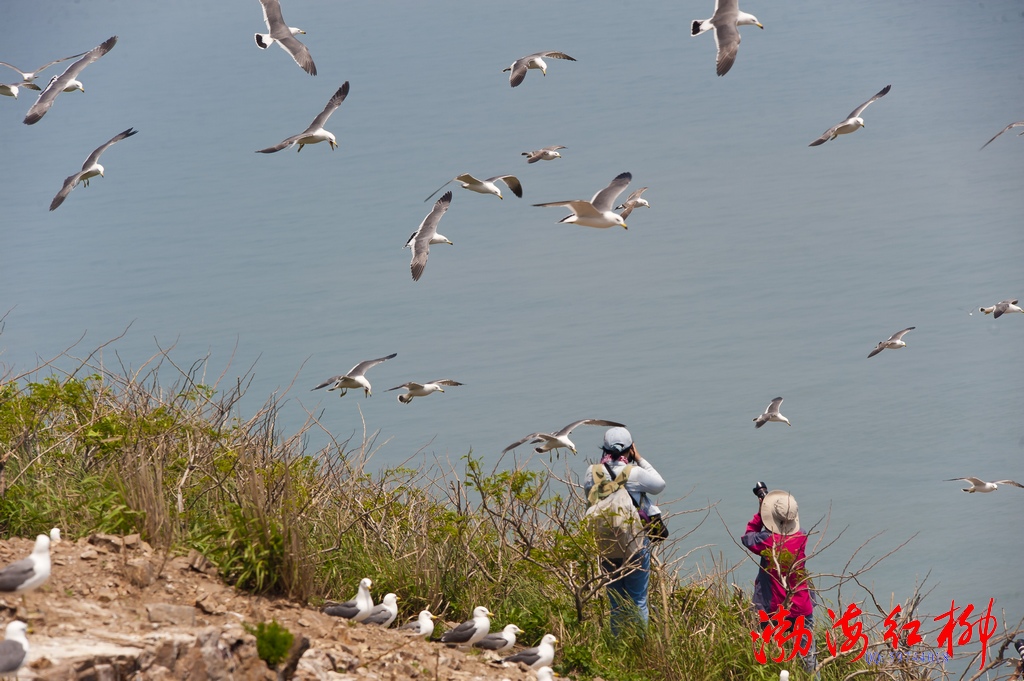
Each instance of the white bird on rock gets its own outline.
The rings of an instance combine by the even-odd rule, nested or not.
[[[440,638],[441,642],[452,645],[469,647],[486,636],[490,628],[490,617],[494,615],[485,606],[477,606],[473,612],[473,618],[444,633]]]
[[[356,596],[352,600],[341,603],[331,603],[323,608],[322,612],[330,616],[339,617],[359,622],[365,620],[370,614],[374,606],[370,590],[373,582],[368,578],[363,578],[360,582]]]
[[[551,634],[547,634],[541,638],[540,646],[525,649],[502,659],[501,662],[520,662],[533,669],[538,669],[552,664],[555,653],[554,644],[558,642],[558,638]]]
[[[51,573],[50,538],[46,535],[39,534],[36,538],[33,550],[28,557],[12,563],[0,570],[0,592],[22,594],[29,592],[37,588],[47,581]]]
[[[0,643],[0,674],[5,676],[16,673],[25,662],[30,647],[26,636],[27,626],[24,622],[16,620],[9,623],[6,627],[5,640]]]
[[[419,614],[416,620],[403,625],[397,630],[405,634],[428,637],[432,635],[435,626],[433,621],[437,619],[437,616],[432,614],[429,610],[422,610]]]
[[[384,597],[380,604],[373,607],[368,616],[361,621],[365,624],[371,624],[386,628],[390,626],[396,618],[398,613],[397,601],[399,598],[395,593],[388,593]]]
[[[525,633],[519,627],[514,624],[509,624],[504,627],[502,631],[489,634],[479,641],[473,644],[476,647],[498,653],[505,652],[515,646],[517,634]]]

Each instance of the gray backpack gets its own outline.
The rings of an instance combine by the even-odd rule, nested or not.
[[[613,480],[606,466],[598,464],[590,467],[593,484],[588,494],[588,508],[585,515],[589,522],[596,539],[599,552],[603,557],[616,560],[626,560],[642,547],[645,534],[641,518],[631,497],[624,486],[634,465],[627,465]]]

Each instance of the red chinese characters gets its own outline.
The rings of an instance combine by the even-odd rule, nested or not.
[[[956,616],[955,600],[951,602],[950,610],[934,618],[934,621],[947,620],[937,638],[937,645],[946,647],[947,654],[952,655],[954,630],[957,624],[965,629],[956,640],[956,645],[960,646],[971,642],[976,626],[980,642],[982,647],[980,668],[984,670],[987,653],[988,641],[997,630],[998,620],[990,614],[995,599],[991,599],[985,613],[972,622],[969,619],[974,609],[973,604],[968,604],[960,615]]]
[[[799,616],[794,620],[788,619],[789,611],[781,607],[771,618],[764,610],[759,611],[759,619],[763,626],[760,632],[756,631],[749,632],[753,640],[755,659],[761,664],[767,664],[768,658],[765,649],[766,644],[774,643],[778,649],[778,655],[770,659],[777,663],[793,660],[797,654],[802,655],[807,655],[811,649],[813,642],[813,632],[805,626],[805,619],[803,615]],[[792,641],[792,648],[787,655],[786,648]]]

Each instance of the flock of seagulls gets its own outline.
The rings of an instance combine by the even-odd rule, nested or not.
[[[28,557],[14,562],[0,569],[0,592],[21,595],[24,600],[26,594],[42,586],[50,578],[52,562],[50,554],[51,544],[60,543],[60,529],[53,528],[49,536],[41,534],[36,537],[33,549]],[[23,666],[29,650],[29,643],[26,636],[27,625],[19,620],[13,620],[6,625],[5,638],[0,644],[0,675],[14,674]]]

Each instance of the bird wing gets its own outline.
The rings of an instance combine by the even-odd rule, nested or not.
[[[647,187],[642,187],[632,192],[624,203],[620,208],[625,208],[627,204],[631,203],[631,202],[635,204],[636,200],[640,198],[643,193],[649,188]]]
[[[623,209],[619,216],[624,219],[623,220],[627,219],[636,206],[637,204],[633,201],[627,201],[627,202],[619,207]]]
[[[621,423],[596,419],[582,419],[569,424],[553,434],[554,436],[559,437],[568,435],[572,430],[581,425],[592,425],[614,427],[626,427]]]
[[[606,187],[595,194],[590,202],[593,207],[597,212],[602,213],[611,209],[615,203],[615,201],[628,185],[632,178],[631,173],[625,172],[620,174]]]
[[[82,171],[87,170],[98,161],[103,152],[109,147],[119,141],[126,138],[138,134],[136,130],[130,128],[115,136],[94,150],[82,165]]]
[[[345,81],[328,102],[323,111],[318,115],[304,132],[308,133],[323,127],[328,119],[346,98],[349,92],[349,82]]]
[[[259,150],[255,153],[273,153],[294,145],[305,133],[301,133],[287,138],[274,146]]]
[[[541,52],[531,56],[535,57],[550,58],[554,58],[571,61],[576,61],[576,59],[562,52],[556,51],[548,51],[546,52]]]
[[[505,453],[529,441],[530,442],[537,440],[544,434],[536,432],[530,434],[519,440],[511,444],[502,450],[502,453]]]
[[[590,202],[583,200],[572,200],[570,201],[563,201],[538,204],[532,204],[536,207],[549,207],[562,206],[569,207],[573,213],[583,217],[601,217],[601,212],[596,210]]]
[[[305,45],[289,32],[288,36],[281,38],[277,38],[278,44],[289,53],[293,59],[304,71],[313,76],[317,75],[316,67],[309,50]]]
[[[5,674],[16,670],[21,667],[28,652],[21,642],[12,640],[5,640],[0,643],[0,659],[3,663],[0,667]]]
[[[775,397],[770,403],[766,409],[764,413],[767,414],[778,414],[780,410],[781,403],[783,402],[783,397]]]
[[[403,389],[410,390],[415,390],[423,388],[423,384],[418,383],[414,382],[407,382],[407,383],[385,390],[385,392],[390,391]]]
[[[558,150],[567,148],[567,147],[559,145],[551,145],[553,146],[548,146],[541,149],[540,151],[556,151]]]
[[[50,66],[71,59],[83,56],[85,52],[54,60],[47,63],[30,72],[23,72],[12,65],[5,62],[0,61],[0,65],[7,66],[20,74],[25,79],[29,81],[34,80],[43,71]]]
[[[724,76],[732,67],[736,59],[741,38],[739,30],[734,21],[725,21],[714,24],[714,34],[717,47],[716,72],[718,76]]]
[[[903,336],[911,330],[913,330],[917,327],[909,327],[892,335],[888,340],[889,341],[901,340]]]
[[[382,625],[384,624],[393,618],[392,612],[383,604],[378,604],[372,609],[370,613],[363,621],[364,624],[369,624]]]
[[[477,627],[475,620],[469,620],[446,632],[441,636],[440,641],[448,643],[460,643],[468,641],[476,633]]]
[[[77,61],[71,64],[61,75],[54,78],[40,94],[37,100],[28,111],[23,122],[28,125],[32,125],[40,120],[50,108],[57,96],[71,80],[75,79],[84,68],[110,51],[118,40],[117,36],[113,36],[88,52]]]
[[[13,592],[35,574],[35,564],[31,558],[25,558],[10,564],[2,570],[0,570],[0,592]]]
[[[455,181],[459,181],[466,184],[481,184],[480,180],[476,178],[472,175],[468,173],[464,173],[454,178]]]
[[[510,656],[503,658],[501,662],[521,662],[529,666],[531,666],[537,662],[541,656],[539,647],[531,647],[523,650]]]
[[[502,632],[489,634],[472,645],[486,650],[499,651],[509,646],[509,642],[505,637]]]
[[[323,613],[331,616],[342,617],[347,619],[351,619],[359,612],[359,608],[355,599],[338,604],[329,605],[321,609]]]
[[[10,68],[19,74],[24,81],[29,76],[33,74],[29,73],[23,72],[20,69],[6,62],[0,61],[0,66],[6,66]]]
[[[430,383],[438,385],[453,386],[460,386],[464,384],[454,380],[450,379],[441,379],[439,380],[430,381]]]
[[[518,198],[522,198],[523,194],[522,186],[518,178],[513,175],[506,175],[502,176],[497,176],[486,179],[489,182],[493,182],[497,180],[503,181],[508,187]]]
[[[62,187],[52,200],[50,206],[49,210],[52,211],[59,207],[79,182],[81,177],[85,171],[80,171],[69,176],[65,179]]]
[[[826,131],[818,138],[807,146],[817,146],[822,144],[832,138],[838,128],[842,124],[838,124],[833,126]]]
[[[262,7],[264,21],[266,24],[271,35],[275,40],[290,34],[290,30],[283,18],[279,0],[260,0]]]
[[[429,255],[430,240],[436,233],[439,221],[449,207],[452,197],[452,192],[448,191],[437,201],[429,214],[424,218],[416,232],[412,244],[413,253],[410,266],[413,280],[418,281],[422,275]]]
[[[1015,486],[1020,488],[1024,488],[1024,484],[1022,484],[1012,480],[1000,480],[994,481],[996,485],[997,484],[1003,484]]]
[[[321,383],[312,389],[310,390],[317,390],[326,387],[335,383],[340,379],[344,377],[344,375],[338,375],[330,378]]]
[[[375,359],[363,361],[354,366],[346,375],[349,377],[363,376],[366,371],[374,366],[397,356],[397,353],[393,353],[387,356]]]
[[[510,68],[510,74],[509,78],[510,86],[514,88],[520,85],[524,80],[528,70],[527,61],[530,57],[525,57],[516,60]]]
[[[888,85],[868,100],[853,110],[847,118],[857,118],[870,104],[884,96],[890,91],[892,85]]]
[[[989,144],[1001,135],[1009,130],[1020,126],[1024,126],[1024,121],[1018,121],[1008,125],[1003,129],[995,135],[987,142],[980,148],[983,149]]]
[[[872,350],[866,358],[870,358],[880,353],[885,349],[884,342],[879,342],[875,349]]]

